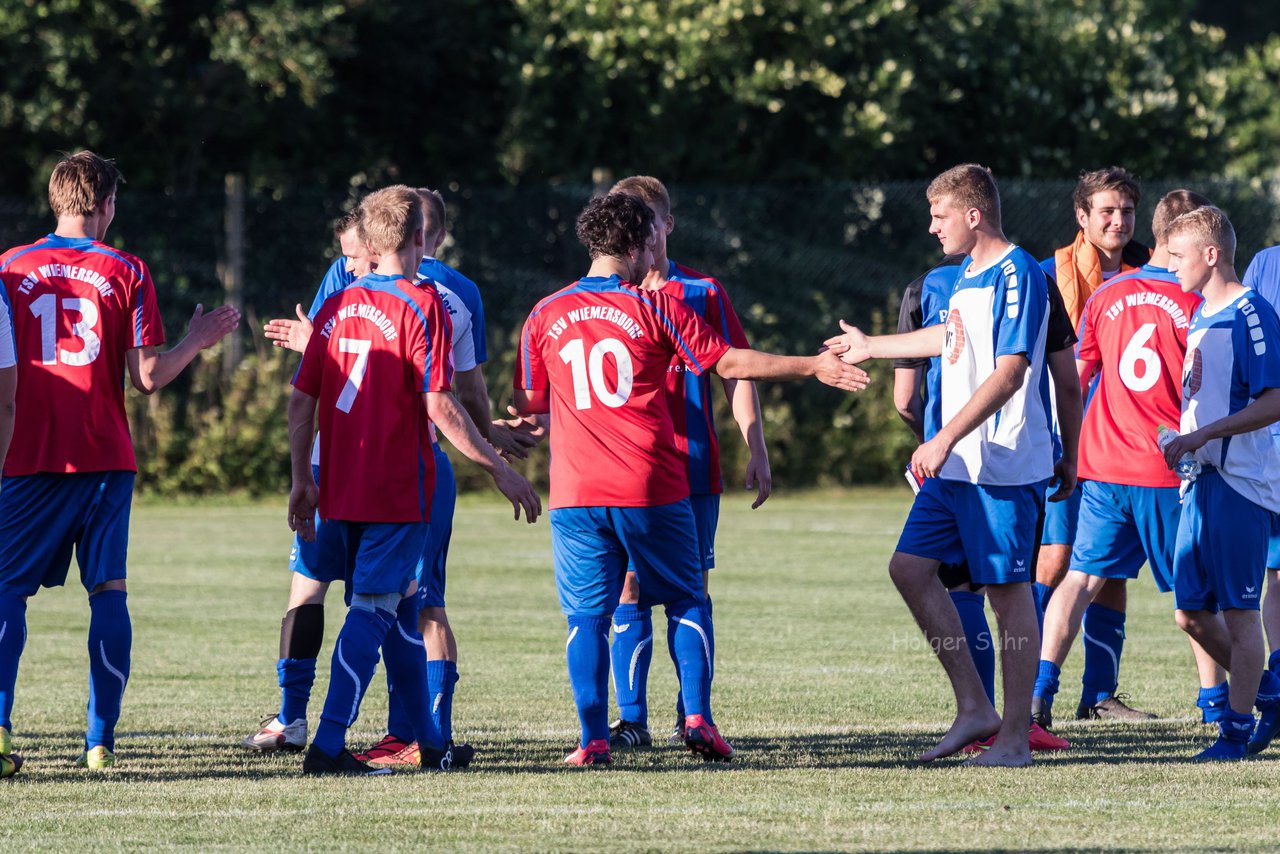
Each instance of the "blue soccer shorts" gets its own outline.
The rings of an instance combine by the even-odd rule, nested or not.
[[[1173,564],[1174,546],[1180,515],[1178,488],[1123,485],[1096,481],[1083,481],[1078,491],[1082,494],[1077,533],[1070,564],[1072,570],[1107,579],[1132,579],[1137,577],[1143,564],[1149,563],[1154,581],[1161,592],[1173,590]]]
[[[1280,514],[1273,514],[1272,526],[1269,541],[1267,563],[1267,567],[1272,570],[1280,571]]]
[[[320,583],[330,583],[343,580],[345,573],[341,552],[342,545],[338,533],[329,522],[322,521],[317,511],[314,522],[315,540],[311,542],[305,542],[299,535],[295,534],[289,557],[289,570]],[[320,477],[319,466],[313,465],[312,471],[318,485]]]
[[[419,608],[430,607],[445,607],[446,565],[456,504],[457,492],[455,475],[449,458],[437,443],[433,447],[435,457],[436,477],[431,508],[431,518],[428,524],[428,540],[417,568]]]
[[[1056,482],[1051,481],[1044,491],[1045,505],[1043,530],[1040,541],[1041,545],[1072,545],[1075,541],[1082,499],[1081,489],[1077,486],[1066,500],[1057,502],[1049,502],[1048,497],[1056,492],[1058,488]]]
[[[588,507],[558,508],[550,511],[555,578],[562,611],[568,616],[611,616],[616,607],[628,566],[635,570],[640,588],[640,607],[704,599],[702,573],[691,505],[687,498],[675,503],[650,507]]]
[[[1181,610],[1259,610],[1268,548],[1274,514],[1244,497],[1230,486],[1216,469],[1205,468],[1184,495],[1177,533],[1174,562],[1175,606]]]
[[[396,523],[374,523],[330,520],[329,524],[334,528],[338,544],[338,554],[344,566],[348,603],[351,595],[381,595],[393,593],[404,595],[413,581],[428,535],[428,525],[424,522]]]
[[[896,551],[952,564],[967,561],[972,582],[976,585],[1019,583],[1032,581],[1037,523],[1045,495],[1044,482],[1021,486],[990,486],[936,478],[926,478],[910,511]]]
[[[55,587],[64,585],[74,549],[83,585],[88,592],[105,582],[125,579],[130,513],[135,473],[129,470],[85,473],[42,473],[4,478],[0,491],[0,591],[25,598],[34,595],[40,587]]]

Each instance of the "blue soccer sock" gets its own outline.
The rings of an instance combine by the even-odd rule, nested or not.
[[[650,608],[642,608],[634,604],[619,604],[612,615],[613,635],[610,652],[616,697],[621,719],[627,721],[647,726],[647,683],[653,652],[652,612]]]
[[[610,663],[608,641],[611,618],[605,616],[571,615],[568,619],[569,636],[566,645],[566,656],[570,682],[582,729],[581,746],[585,747],[590,741],[608,738],[608,680]]]
[[[12,731],[11,717],[14,700],[14,694],[20,658],[24,648],[26,636],[26,625],[25,621],[26,603],[25,599],[11,594],[0,594],[0,726]]]
[[[403,598],[398,610],[397,622],[391,626],[383,645],[383,658],[386,666],[393,705],[403,717],[395,721],[389,714],[389,726],[408,727],[405,731],[390,729],[393,734],[412,737],[422,749],[444,750],[444,740],[432,717],[428,697],[428,678],[425,651],[421,637],[416,631],[417,613],[416,600]],[[412,626],[412,632],[405,626]]]
[[[1280,699],[1280,677],[1270,670],[1264,670],[1262,675],[1255,702],[1257,709],[1262,710],[1274,706]]]
[[[396,622],[389,631],[382,650],[386,671],[389,699],[387,733],[409,742],[414,739],[414,727],[412,718],[401,697],[410,686],[398,684],[393,674],[392,659],[407,663],[414,652],[425,661],[425,650],[421,634],[417,631],[418,610],[416,597],[406,597],[401,599],[396,611]],[[424,674],[423,691],[426,684]]]
[[[685,715],[700,715],[711,722],[710,701],[710,686],[714,669],[710,635],[708,628],[709,620],[705,605],[697,600],[690,599],[666,605],[666,614],[671,631],[671,650],[677,662]]]
[[[1196,706],[1202,710],[1202,722],[1207,723],[1216,723],[1222,720],[1225,711],[1229,709],[1229,681],[1225,681],[1211,688],[1199,688]]]
[[[430,700],[430,712],[436,726],[445,742],[453,741],[452,724],[452,708],[455,686],[459,679],[456,662],[445,659],[428,661],[426,666],[428,695]]]
[[[1038,671],[1033,691],[1033,698],[1037,697],[1042,699],[1042,708],[1047,711],[1051,710],[1053,702],[1059,687],[1060,666],[1048,660],[1039,660]]]
[[[1032,582],[1032,591],[1038,625],[1042,635],[1043,633],[1043,627],[1044,615],[1049,601],[1052,595],[1054,588],[1039,582]]]
[[[1278,649],[1270,654],[1268,662],[1268,669],[1275,673],[1280,674],[1280,649]]]
[[[301,604],[289,610],[282,620],[279,658],[277,663],[278,683],[281,689],[281,706],[276,720],[284,726],[305,718],[315,677],[317,658],[323,642],[324,620],[324,604]]]
[[[982,594],[970,591],[951,591],[950,596],[957,610],[964,631],[968,649],[989,700],[994,706],[995,652],[994,645],[984,608],[985,598]]]
[[[347,730],[358,717],[360,703],[373,677],[379,657],[379,650],[395,619],[391,612],[379,609],[349,608],[332,656],[329,688],[313,743],[314,747],[330,757],[335,757],[344,749]]]
[[[1126,614],[1096,603],[1089,604],[1084,614],[1081,633],[1084,641],[1085,662],[1082,680],[1083,689],[1081,705],[1091,707],[1114,695],[1118,684],[1119,664],[1123,649]]]
[[[88,639],[90,674],[89,682],[88,727],[85,738],[86,750],[100,744],[112,752],[115,748],[114,731],[120,715],[122,700],[130,671],[132,632],[126,592],[122,590],[106,590],[88,597],[91,612]]]

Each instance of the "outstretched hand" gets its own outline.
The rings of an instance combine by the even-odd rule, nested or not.
[[[864,390],[870,383],[870,376],[863,370],[843,361],[846,347],[842,342],[830,347],[817,356],[817,368],[815,376],[822,383],[850,392]]]
[[[826,340],[823,345],[830,349],[842,347],[841,359],[848,364],[858,364],[871,358],[870,345],[870,339],[859,329],[846,323],[842,318],[839,323],[843,333]]]
[[[521,416],[513,406],[507,406],[507,412],[514,417],[507,419],[494,419],[490,426],[490,441],[505,459],[526,459],[529,451],[543,440],[548,432],[544,424],[535,416]]]
[[[264,325],[264,335],[275,346],[292,350],[299,353],[304,352],[313,331],[313,325],[300,304],[295,304],[295,312],[298,319],[270,319]]]
[[[236,328],[241,318],[240,312],[234,306],[224,305],[206,314],[202,304],[198,304],[189,322],[187,337],[202,350],[212,346],[220,341]]]

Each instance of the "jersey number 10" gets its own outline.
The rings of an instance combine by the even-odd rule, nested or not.
[[[559,350],[560,359],[571,367],[574,386],[575,407],[580,411],[592,407],[592,393],[605,407],[618,408],[625,404],[629,398],[633,387],[633,365],[630,354],[620,340],[613,338],[605,338],[594,344],[588,357],[585,352],[585,342],[581,339],[574,339]],[[606,354],[613,356],[617,371],[617,381],[616,390],[609,390],[604,373],[604,358]]]

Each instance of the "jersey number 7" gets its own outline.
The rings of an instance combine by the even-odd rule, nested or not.
[[[367,368],[369,352],[371,348],[372,341],[368,339],[339,338],[339,352],[344,353],[355,353],[356,357],[343,389],[335,404],[336,408],[345,413],[350,412],[364,378]]]

